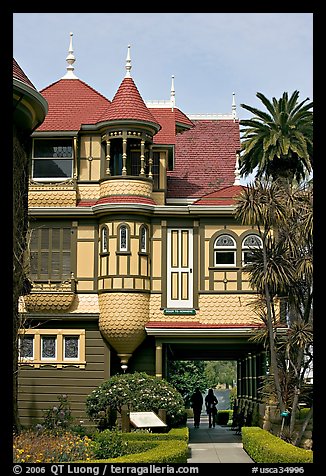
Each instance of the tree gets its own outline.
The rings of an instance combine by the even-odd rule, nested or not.
[[[281,412],[291,409],[291,418],[289,430],[291,442],[298,445],[301,435],[294,432],[294,423],[300,397],[303,391],[307,366],[312,358],[312,295],[313,290],[312,269],[312,184],[290,188],[285,186],[283,181],[258,181],[244,189],[238,200],[236,215],[244,224],[256,227],[263,243],[262,249],[253,249],[252,262],[246,266],[251,287],[257,291],[259,306],[257,307],[259,315],[266,326],[255,338],[264,344],[269,353],[270,369],[270,377],[267,382],[271,385]],[[286,323],[285,332],[281,337],[278,330],[282,324],[276,315],[280,299],[286,307]],[[303,426],[304,427],[312,415],[312,407]]]
[[[173,385],[165,380],[149,375],[144,372],[136,372],[132,373],[119,374],[112,377],[93,390],[86,400],[86,411],[89,417],[98,422],[100,426],[105,424],[105,420],[109,420],[110,411],[114,410],[121,413],[123,405],[127,405],[129,411],[152,411],[156,413],[161,409],[166,410],[167,414],[167,422],[171,427],[180,425],[185,419],[185,412],[184,403],[181,395]]]
[[[226,384],[227,387],[233,386],[234,381],[236,378],[236,361],[210,361],[205,363],[205,374],[207,378],[208,387],[215,387],[219,384]]]
[[[203,393],[208,387],[208,385],[205,373],[205,366],[203,361],[170,361],[168,371],[169,378],[168,379],[171,384],[178,390],[183,397],[186,409],[190,407],[190,402],[191,396],[197,386]]]
[[[240,125],[244,126],[242,139],[242,154],[240,158],[240,174],[245,176],[257,170],[255,178],[270,177],[274,180],[281,176],[291,184],[294,178],[299,182],[312,172],[313,164],[313,114],[310,110],[314,104],[307,98],[298,104],[299,92],[295,90],[289,99],[286,91],[278,101],[274,96],[271,103],[261,92],[256,94],[268,111],[263,111],[245,104],[240,105],[255,115],[252,119],[240,120]]]

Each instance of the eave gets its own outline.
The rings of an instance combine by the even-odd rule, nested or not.
[[[192,216],[196,217],[205,216],[234,216],[236,206],[199,206],[190,205],[186,206],[152,205],[139,203],[120,203],[111,204],[102,203],[90,206],[81,207],[31,207],[28,212],[30,216],[47,216],[51,217],[62,216],[66,217],[87,216],[97,216],[109,213],[123,213],[148,214],[158,216]]]
[[[48,104],[44,97],[36,90],[35,90],[28,85],[19,80],[14,78],[13,82],[14,110],[14,117],[21,125],[31,131],[35,130],[44,120],[48,110]]]

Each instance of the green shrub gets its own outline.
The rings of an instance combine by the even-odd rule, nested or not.
[[[100,459],[113,458],[124,455],[128,450],[128,443],[122,439],[122,433],[115,430],[112,431],[107,429],[94,435],[92,445],[92,450],[95,457]]]
[[[229,410],[220,410],[217,412],[216,419],[216,423],[219,425],[227,425],[227,424],[229,420],[230,412]]]
[[[188,455],[188,445],[186,441],[178,440],[164,440],[158,441],[144,441],[143,443],[151,447],[147,451],[140,453],[129,454],[121,457],[102,460],[92,460],[91,463],[102,463],[106,462],[115,463],[177,463],[186,463]]]
[[[70,405],[67,395],[58,395],[59,404],[54,406],[46,410],[43,410],[44,418],[42,423],[42,427],[49,430],[57,430],[68,429],[71,425],[73,421]]]
[[[286,442],[280,438],[258,427],[242,427],[242,438],[243,448],[256,463],[313,463],[313,453],[311,450],[307,450],[293,446],[292,444]]]
[[[143,372],[136,372],[132,374],[120,374],[112,377],[93,390],[86,400],[86,410],[89,417],[98,422],[106,416],[109,411],[115,410],[121,412],[122,406],[126,404],[130,411],[151,411],[158,413],[159,408],[167,411],[167,424],[171,427],[177,427],[186,422],[186,413],[182,396],[173,386],[163,379],[148,375]]]
[[[158,433],[140,432],[136,431],[128,433],[123,433],[123,440],[130,442],[133,441],[148,441],[161,440],[159,441],[168,440],[182,440],[188,442],[189,440],[189,430],[187,426],[182,428],[173,428],[167,433]]]

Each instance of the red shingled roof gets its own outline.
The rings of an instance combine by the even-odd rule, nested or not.
[[[154,137],[154,144],[175,144],[176,139],[177,127],[176,123],[184,130],[188,129],[194,126],[193,122],[183,113],[177,108],[172,109],[170,108],[150,108],[152,114],[155,118],[157,122],[161,125],[161,129]]]
[[[218,191],[209,194],[201,198],[192,204],[195,205],[207,205],[211,206],[226,205],[236,205],[236,198],[241,192],[245,187],[240,185],[231,185],[233,186],[226,187]]]
[[[236,151],[240,150],[240,143],[239,120],[226,119],[224,120],[194,120],[195,127],[176,136],[175,157],[175,163],[174,170],[167,173],[168,177],[168,198],[198,198],[231,185],[234,183],[235,175]]]
[[[24,72],[18,64],[14,58],[13,60],[13,78],[19,80],[32,88],[36,90],[35,86],[32,83]]]
[[[103,113],[110,103],[110,101],[84,82],[78,79],[62,79],[45,88],[41,92],[47,101],[49,106],[48,113],[43,123],[37,130],[40,131],[62,131],[79,130],[82,124],[97,124],[99,116]]]
[[[150,122],[158,125],[156,120],[144,102],[132,78],[127,76],[123,80],[111,103],[99,118],[97,122],[125,119],[136,120]]]

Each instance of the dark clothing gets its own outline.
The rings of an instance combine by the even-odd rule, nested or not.
[[[201,392],[197,389],[193,394],[191,398],[191,405],[193,410],[194,416],[194,424],[195,428],[198,428],[200,423],[200,416],[203,403],[203,398]]]
[[[212,426],[215,427],[215,421],[217,413],[217,409],[216,406],[218,403],[218,401],[213,392],[214,391],[209,391],[208,395],[205,398],[205,402],[206,408],[209,418],[209,427],[211,428]]]

